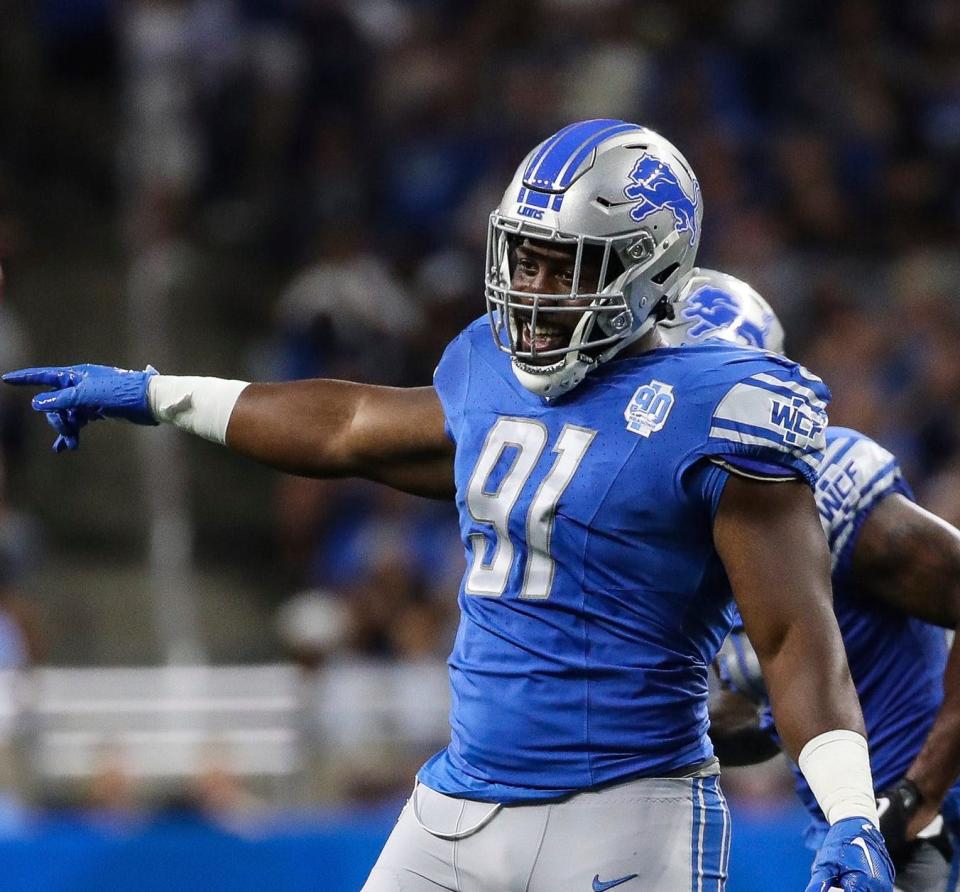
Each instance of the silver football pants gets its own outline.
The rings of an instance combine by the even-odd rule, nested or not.
[[[714,764],[692,777],[640,779],[574,795],[562,801],[541,804],[500,806],[446,796],[421,785],[416,786],[361,892],[642,892],[665,890],[672,892],[724,892],[730,841],[729,812],[718,782]]]

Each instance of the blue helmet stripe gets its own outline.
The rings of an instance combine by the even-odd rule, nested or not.
[[[598,119],[578,123],[562,130],[545,145],[546,151],[539,154],[528,167],[524,178],[529,186],[552,189],[560,189],[568,187],[579,164],[603,141],[613,135],[631,130],[640,130],[639,126],[614,119]]]
[[[621,123],[617,126],[611,127],[597,134],[587,141],[580,150],[564,167],[558,187],[564,189],[569,186],[574,175],[588,155],[602,142],[610,137],[634,130],[639,130],[640,128],[632,124]]]
[[[544,141],[526,168],[524,175],[524,181],[529,181],[536,166],[545,154],[567,133],[581,124],[573,123],[562,129]]]
[[[612,119],[597,119],[575,123],[561,130],[544,144],[546,151],[539,153],[529,167],[524,178],[528,184],[550,186],[559,173],[565,160],[580,147],[584,140],[588,139],[591,135],[612,125],[622,123]]]
[[[536,190],[530,189],[527,193],[525,200],[528,205],[546,209],[548,206],[550,199],[550,195],[544,192],[540,192]]]

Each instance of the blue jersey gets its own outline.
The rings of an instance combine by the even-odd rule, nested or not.
[[[851,577],[850,566],[860,530],[873,508],[884,498],[896,492],[913,499],[895,457],[866,436],[847,428],[831,427],[826,431],[827,443],[815,490],[818,511],[831,548],[834,606],[853,680],[861,702],[868,739],[874,785],[879,791],[901,779],[919,751],[943,699],[943,677],[948,652],[944,630],[906,615],[902,611],[865,598]],[[818,804],[801,773],[794,765],[798,794],[813,818],[810,835],[811,845],[818,845],[827,825]],[[772,728],[772,718],[766,709],[764,723]]]
[[[727,473],[705,459],[713,456],[744,457],[814,481],[823,446],[828,392],[821,381],[787,359],[718,342],[685,348],[665,348],[605,363],[569,394],[548,402],[522,388],[482,319],[469,327],[447,348],[434,377],[455,452],[456,498],[467,565],[459,596],[461,620],[449,664],[452,699],[450,744],[421,768],[420,780],[442,793],[480,800],[510,802],[552,799],[629,777],[665,775],[711,758],[707,710],[707,669],[731,623],[730,587],[712,541],[712,519]]]

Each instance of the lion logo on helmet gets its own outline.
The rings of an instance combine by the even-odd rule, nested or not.
[[[630,218],[637,222],[659,210],[666,209],[672,211],[675,221],[675,228],[678,233],[689,232],[689,244],[693,245],[697,234],[696,211],[698,202],[696,193],[692,198],[685,193],[675,172],[662,160],[645,153],[637,161],[630,175],[631,184],[624,188],[623,193],[628,199],[640,202],[630,210]],[[694,179],[695,190],[699,189]]]

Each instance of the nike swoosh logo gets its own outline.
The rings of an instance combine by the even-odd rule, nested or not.
[[[592,886],[593,892],[604,892],[615,887],[627,882],[632,879],[636,878],[639,874],[632,874],[616,879],[609,881],[600,881],[599,874],[593,877]]]
[[[864,853],[870,871],[873,878],[878,878],[879,874],[874,865],[870,852],[866,843],[862,838],[857,837],[852,840],[852,844],[858,846]]]

